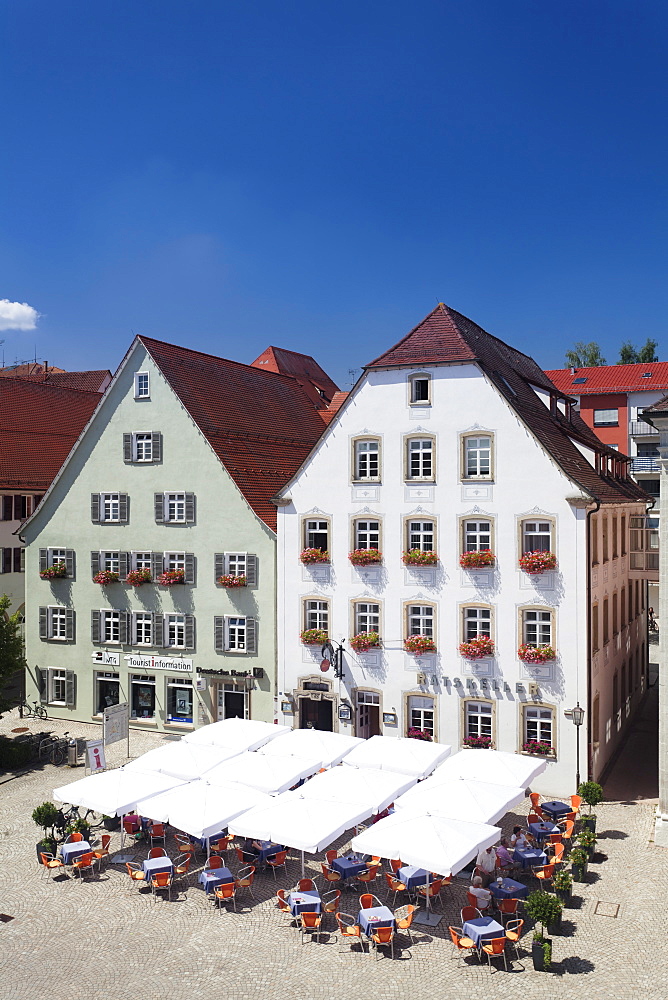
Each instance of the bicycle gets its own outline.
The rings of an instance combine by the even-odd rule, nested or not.
[[[79,821],[83,824],[87,825],[91,830],[100,829],[104,823],[104,816],[99,816],[93,809],[87,809],[85,814],[82,818],[79,813],[79,807],[73,804],[67,812],[60,810],[58,812],[58,817],[54,826],[61,838],[64,836],[65,831],[68,826],[72,826]]]
[[[20,714],[21,718],[25,717],[28,718],[32,717],[44,720],[48,718],[47,710],[42,705],[35,701],[32,706],[27,701],[23,701],[19,706]]]
[[[67,760],[68,750],[68,732],[64,732],[61,736],[51,736],[40,741],[39,746],[38,755],[40,760],[44,757],[48,757],[53,765],[59,765],[63,763]]]

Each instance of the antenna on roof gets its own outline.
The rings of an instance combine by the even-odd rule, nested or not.
[[[348,375],[350,379],[349,385],[353,387],[357,379],[357,372],[360,370],[356,368],[348,369]]]

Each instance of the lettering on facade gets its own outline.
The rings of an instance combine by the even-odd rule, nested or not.
[[[174,672],[191,672],[193,664],[192,659],[179,659],[175,658],[146,655],[133,655],[131,654],[124,657],[129,667],[134,668],[140,668],[143,670],[152,669],[167,670]]]
[[[120,660],[120,654],[116,652],[105,651],[94,651],[91,655],[94,662],[108,665],[119,666]]]

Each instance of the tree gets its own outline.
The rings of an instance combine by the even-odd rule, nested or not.
[[[656,353],[656,349],[658,345],[657,341],[648,338],[644,346],[638,351],[638,362],[643,363],[653,363],[658,361],[658,357]]]
[[[582,368],[602,366],[606,364],[606,360],[602,357],[599,345],[595,342],[583,343],[585,342],[576,342],[572,349],[566,351],[565,357],[566,363],[569,367]]]
[[[616,364],[649,363],[653,363],[658,361],[656,350],[658,342],[649,338],[640,349],[636,349],[634,345],[629,341],[625,341],[620,348],[619,360]]]
[[[6,711],[10,707],[10,703],[3,695],[5,685],[14,673],[25,668],[25,662],[21,632],[21,624],[19,612],[9,616],[7,612],[11,604],[11,598],[4,594],[0,598],[0,712]]]

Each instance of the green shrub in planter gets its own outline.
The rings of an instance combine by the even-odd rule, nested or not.
[[[596,840],[595,832],[587,828],[583,828],[576,837],[576,843],[577,847],[582,848],[587,854],[588,858],[591,858],[595,848]]]
[[[552,944],[551,939],[547,938],[537,932],[534,936],[532,944],[532,956],[534,971],[549,971],[551,966]]]
[[[592,807],[597,806],[603,799],[603,791],[601,785],[595,782],[590,781],[580,784],[578,792],[582,799],[589,807],[589,815],[580,818],[583,826],[595,831],[596,827],[596,816],[592,811]]]
[[[586,851],[582,847],[577,847],[570,853],[570,859],[572,867],[572,873],[574,881],[584,882],[587,870],[588,856]]]
[[[548,926],[557,926],[560,919],[563,907],[562,902],[552,894],[539,891],[533,891],[527,898],[525,902],[525,910],[529,917],[542,925],[543,935]]]
[[[569,904],[572,894],[572,889],[573,879],[570,873],[561,869],[556,875],[553,881],[553,886],[555,894],[565,907]]]
[[[37,860],[41,862],[40,855],[41,852],[55,854],[57,847],[54,830],[60,812],[52,802],[44,802],[33,810],[31,817],[36,824],[43,829],[43,835],[41,840],[36,846],[37,856]]]

